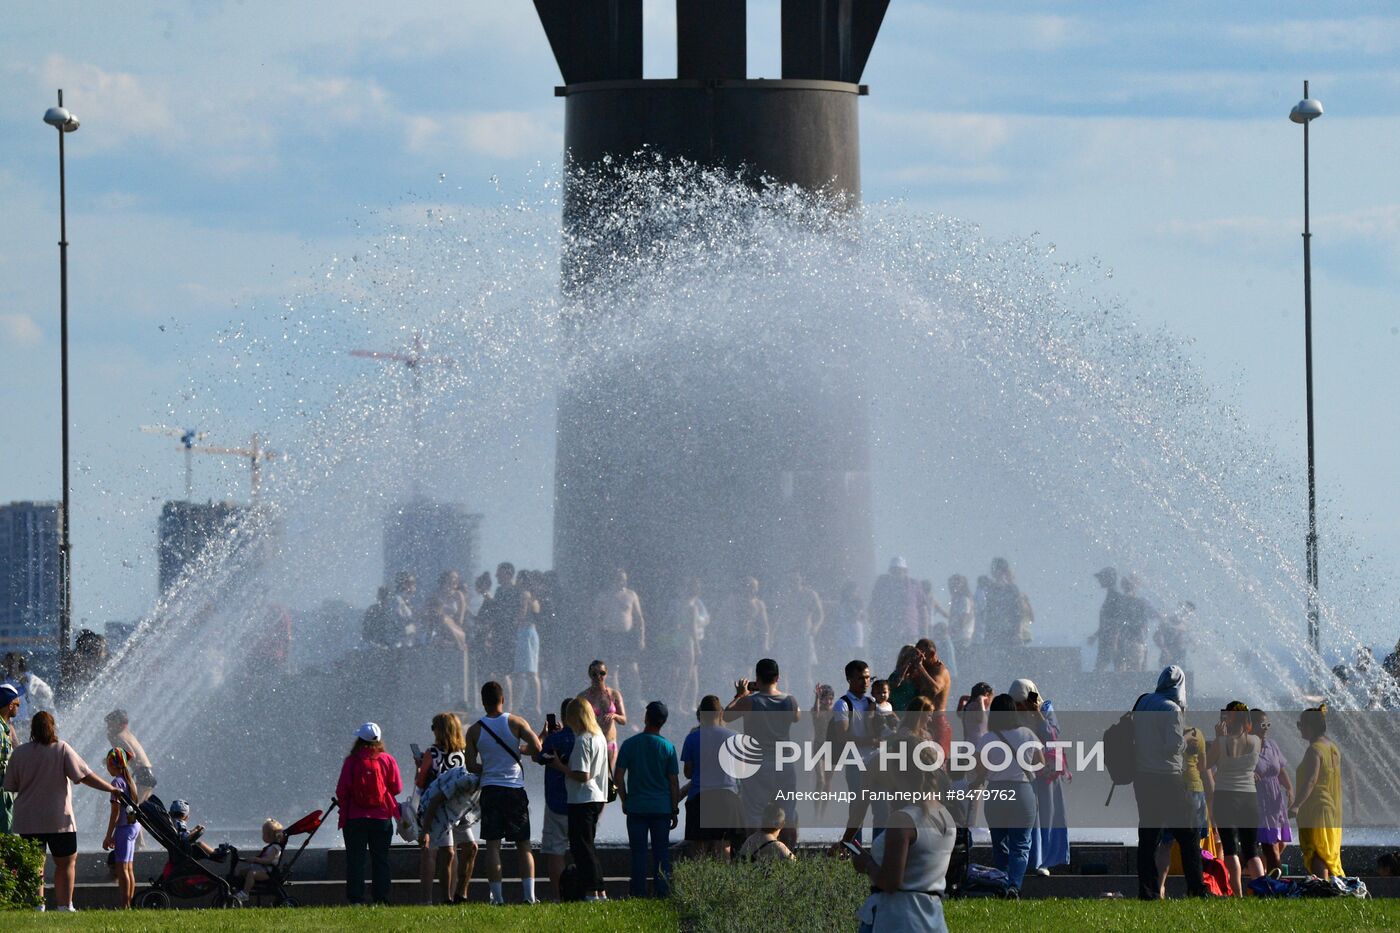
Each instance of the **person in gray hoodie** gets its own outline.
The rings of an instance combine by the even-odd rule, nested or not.
[[[1133,710],[1136,763],[1134,791],[1139,813],[1138,850],[1139,899],[1156,900],[1162,896],[1154,855],[1159,843],[1171,837],[1178,844],[1188,892],[1192,896],[1205,896],[1199,840],[1192,815],[1192,805],[1183,777],[1185,686],[1185,673],[1173,664],[1160,673],[1155,691],[1140,698]]]

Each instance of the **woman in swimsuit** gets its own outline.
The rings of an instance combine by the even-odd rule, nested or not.
[[[616,727],[627,723],[623,699],[619,691],[608,686],[606,680],[608,673],[607,666],[602,660],[593,660],[588,669],[590,686],[577,696],[590,704],[607,743],[610,769],[616,758],[618,747]]]

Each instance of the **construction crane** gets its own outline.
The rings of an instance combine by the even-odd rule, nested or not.
[[[262,447],[259,433],[253,433],[250,448],[237,448],[206,446],[195,446],[191,448],[192,452],[214,455],[243,457],[249,461],[251,477],[251,500],[254,504],[258,501],[261,482],[261,462],[277,459],[278,452]]]
[[[196,453],[224,456],[236,456],[245,458],[249,461],[251,474],[251,496],[253,503],[258,500],[261,482],[261,462],[277,459],[277,452],[264,448],[259,434],[253,433],[249,448],[236,448],[200,445],[196,443],[205,439],[208,433],[191,429],[179,429],[162,426],[145,425],[141,427],[142,432],[178,438],[185,455],[185,495],[187,501],[192,500],[192,456]]]
[[[412,338],[412,350],[407,352],[384,351],[357,349],[348,351],[351,356],[385,362],[402,364],[407,370],[410,378],[409,393],[409,404],[415,441],[418,449],[411,472],[411,478],[413,499],[419,495],[423,439],[423,399],[421,381],[421,371],[425,366],[442,365],[452,365],[455,361],[448,357],[431,357],[424,354],[427,348],[419,332],[415,331]]]
[[[184,429],[153,425],[142,425],[140,430],[145,433],[178,438],[184,452],[185,464],[185,497],[188,502],[192,499],[192,456],[195,444],[207,438],[206,432],[200,432],[192,428]]]

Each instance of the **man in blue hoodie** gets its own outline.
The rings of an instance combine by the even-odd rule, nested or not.
[[[1156,900],[1162,897],[1154,855],[1159,843],[1170,837],[1179,845],[1188,892],[1192,896],[1205,896],[1199,840],[1194,824],[1192,804],[1183,776],[1185,740],[1184,733],[1185,673],[1173,664],[1160,673],[1155,691],[1142,697],[1134,707],[1133,721],[1136,753],[1134,791],[1139,813],[1138,850],[1139,899]]]

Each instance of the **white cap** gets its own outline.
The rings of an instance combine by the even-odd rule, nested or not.
[[[359,726],[355,733],[356,737],[361,740],[369,742],[375,742],[380,741],[382,733],[379,726],[373,722],[366,722]]]
[[[1039,691],[1034,682],[1029,679],[1022,678],[1013,681],[1008,692],[1014,701],[1019,702],[1026,702],[1030,694],[1034,693],[1038,695]]]
[[[905,559],[901,556],[897,556],[892,558],[889,566],[891,570],[900,569],[907,569],[908,565]]]

